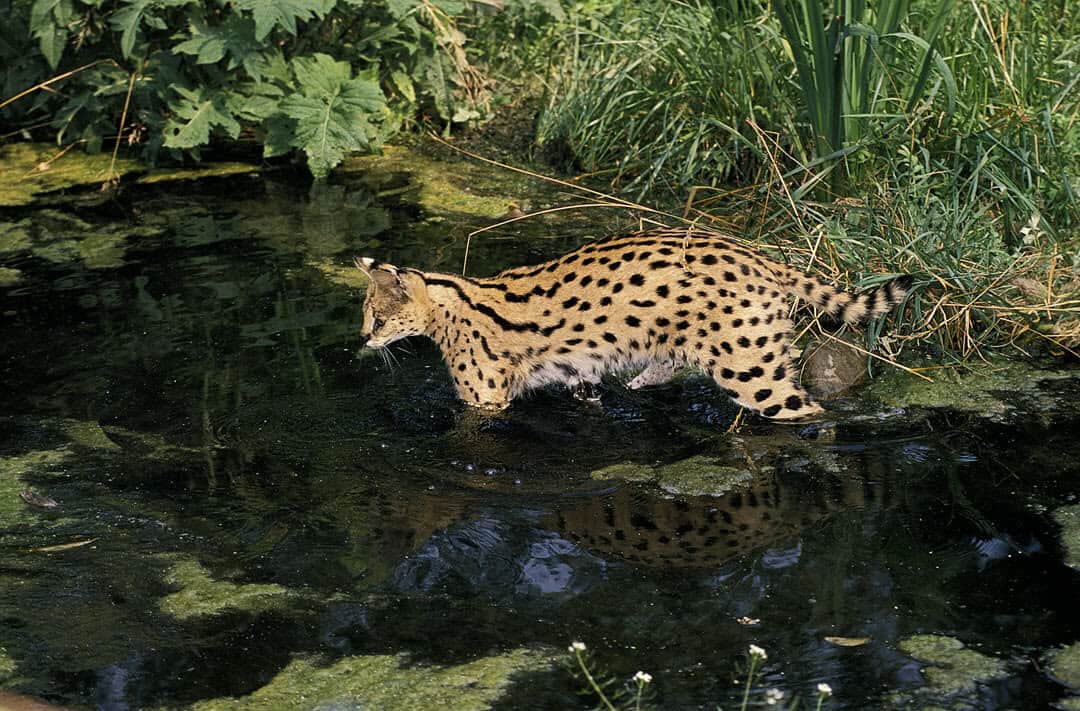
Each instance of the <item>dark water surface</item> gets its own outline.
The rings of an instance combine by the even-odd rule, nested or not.
[[[769,651],[765,684],[807,697],[823,681],[838,692],[832,708],[905,707],[919,698],[923,667],[896,646],[911,634],[940,633],[1005,662],[1007,673],[957,696],[963,708],[1042,708],[1064,694],[1033,662],[1048,648],[1080,639],[1080,574],[1066,566],[1051,511],[1076,500],[1079,473],[1076,417],[1020,417],[995,425],[965,414],[850,408],[833,428],[781,426],[751,419],[737,435],[725,435],[735,410],[700,377],[637,393],[607,383],[594,403],[554,390],[534,393],[497,418],[480,416],[459,406],[436,350],[426,341],[403,346],[393,369],[359,347],[360,292],[328,277],[316,263],[347,265],[357,253],[429,269],[459,270],[468,219],[432,220],[409,202],[402,175],[369,176],[313,187],[248,177],[128,191],[113,201],[60,198],[0,214],[0,266],[21,273],[0,295],[0,687],[61,703],[113,709],[178,706],[257,691],[297,657],[313,654],[325,664],[350,655],[404,654],[408,664],[456,665],[526,647],[561,657],[570,640],[584,640],[605,672],[623,680],[641,668],[654,675],[652,702],[661,709],[738,707],[737,666],[751,642]],[[533,223],[475,241],[469,264],[476,275],[553,256],[609,229]],[[653,467],[704,458],[747,472],[748,485],[725,497],[674,494],[655,484],[595,478],[593,472],[624,463]],[[504,709],[590,707],[571,673],[557,665],[518,674],[496,705]],[[240,590],[272,590],[263,600],[199,611],[199,598],[184,599],[184,569]],[[32,508],[17,497],[24,487],[51,496],[59,509]],[[345,700],[314,698],[295,707],[352,708]],[[859,647],[837,646],[827,636],[871,638]]]

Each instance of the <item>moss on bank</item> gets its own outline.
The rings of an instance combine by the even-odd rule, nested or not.
[[[114,176],[132,176],[136,183],[154,183],[254,173],[258,172],[258,166],[239,162],[207,163],[195,168],[176,169],[160,168],[150,169],[138,161],[119,159],[113,165],[110,153],[88,154],[80,150],[62,150],[53,145],[30,143],[13,143],[0,147],[0,206],[14,206],[29,205],[42,194],[75,188],[89,190],[101,185]]]
[[[521,195],[530,191],[529,184],[534,181],[521,176],[498,172],[474,162],[459,161],[451,163],[433,159],[404,146],[385,146],[381,155],[360,156],[347,159],[336,171],[345,174],[377,170],[385,172],[403,172],[409,174],[409,191],[415,190],[417,194],[416,202],[427,211],[436,214],[455,213],[490,219],[495,219],[505,215],[511,202],[521,202]]]
[[[1060,411],[1064,407],[1076,406],[1039,387],[1042,382],[1080,380],[1080,372],[1073,370],[1042,370],[1027,364],[1012,362],[1001,362],[967,369],[962,373],[954,369],[935,370],[931,373],[932,383],[905,372],[896,372],[876,380],[863,391],[865,396],[892,407],[913,407],[944,408],[972,413],[995,420],[1003,419],[1023,402],[1025,409],[1036,409],[1047,413]]]
[[[195,704],[192,711],[212,711],[298,708],[442,709],[446,711],[462,711],[470,709],[485,709],[502,694],[516,672],[545,669],[549,664],[548,657],[534,650],[517,649],[503,655],[488,657],[453,667],[405,666],[406,658],[402,655],[380,655],[349,657],[324,666],[316,657],[294,660],[265,686],[246,697],[213,699]]]

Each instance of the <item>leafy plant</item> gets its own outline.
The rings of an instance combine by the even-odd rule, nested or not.
[[[200,150],[218,140],[260,140],[267,158],[301,150],[313,174],[323,176],[350,151],[374,150],[407,119],[428,109],[446,125],[485,117],[489,109],[489,86],[462,49],[466,41],[456,23],[467,11],[466,3],[453,0],[241,0],[204,3],[187,0],[13,0],[0,37],[0,62],[13,68],[5,77],[5,96],[20,98],[0,103],[0,117],[9,136],[50,134],[63,143],[79,142],[96,151],[111,140],[140,146],[144,159],[155,160],[163,150],[175,158],[200,157]],[[49,82],[50,91],[26,91]]]

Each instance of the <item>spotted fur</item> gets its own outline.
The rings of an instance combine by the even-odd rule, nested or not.
[[[547,263],[504,271],[493,278],[475,279],[402,268],[369,259],[357,259],[357,266],[371,278],[362,331],[369,347],[380,348],[407,336],[426,335],[439,345],[461,398],[471,405],[498,411],[525,390],[548,383],[575,385],[598,381],[604,372],[644,366],[644,372],[629,384],[634,388],[668,379],[676,367],[689,364],[705,370],[736,402],[769,418],[790,419],[810,417],[823,411],[799,385],[790,352],[792,326],[785,297],[791,294],[844,322],[856,323],[885,314],[906,297],[911,279],[904,276],[858,296],[751,250],[722,235],[699,229],[662,229],[594,242]]]

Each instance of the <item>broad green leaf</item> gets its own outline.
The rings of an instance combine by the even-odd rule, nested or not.
[[[305,151],[310,169],[316,177],[324,176],[341,161],[347,152],[369,147],[371,129],[369,117],[381,118],[386,102],[376,81],[364,78],[354,78],[348,62],[337,62],[325,54],[317,54],[310,58],[298,58],[292,63],[300,91],[285,98],[280,105],[284,114],[296,122],[292,145]]]
[[[236,7],[251,12],[255,22],[255,40],[262,42],[277,25],[293,35],[297,34],[297,20],[306,21],[316,17],[323,17],[333,5],[322,0],[236,0]]]
[[[232,138],[236,138],[240,130],[240,126],[225,106],[225,97],[218,93],[202,88],[196,91],[175,87],[182,100],[169,104],[176,118],[168,119],[165,125],[164,133],[165,137],[164,146],[171,148],[191,149],[208,143],[211,130],[215,126],[219,127]]]
[[[418,0],[386,0],[386,5],[392,16],[396,19],[400,19],[413,12],[423,3]]]
[[[261,78],[261,64],[258,60],[263,49],[263,45],[255,40],[255,25],[253,20],[236,15],[230,15],[222,24],[210,26],[200,21],[193,22],[190,29],[191,37],[172,48],[176,52],[196,56],[196,63],[201,64],[215,64],[226,56],[230,57],[226,67],[229,71],[241,65],[251,77],[257,80]]]
[[[266,131],[263,141],[263,157],[268,158],[278,157],[289,154],[292,150],[296,123],[291,119],[283,115],[277,115],[269,118],[265,123]]]
[[[67,30],[58,27],[43,30],[36,35],[39,40],[42,53],[45,57],[52,69],[57,69],[67,43],[68,35]]]
[[[154,5],[154,0],[126,0],[122,6],[111,16],[109,21],[113,29],[121,32],[121,53],[126,58],[130,58],[137,38],[137,33],[144,14]]]
[[[59,65],[69,34],[67,25],[70,21],[73,10],[71,0],[36,0],[31,8],[30,23],[30,28],[32,36],[39,40],[41,51],[53,70]]]
[[[412,80],[408,74],[396,68],[391,74],[391,80],[402,96],[412,103],[416,103],[416,98],[415,89]]]
[[[433,0],[433,4],[444,12],[449,15],[458,15],[464,12],[465,8],[465,3],[458,0]]]
[[[289,66],[282,53],[278,48],[273,48],[252,57],[244,66],[252,65],[248,70],[253,76],[258,76],[265,80],[273,80],[285,86],[293,84]]]
[[[451,120],[453,103],[448,73],[443,65],[441,56],[434,56],[429,58],[424,70],[428,90],[434,101],[435,107],[441,118]]]
[[[284,93],[280,88],[273,84],[265,82],[250,82],[239,86],[237,91],[231,91],[227,93],[226,107],[231,114],[243,120],[257,124],[261,123],[278,112],[280,103]]]

